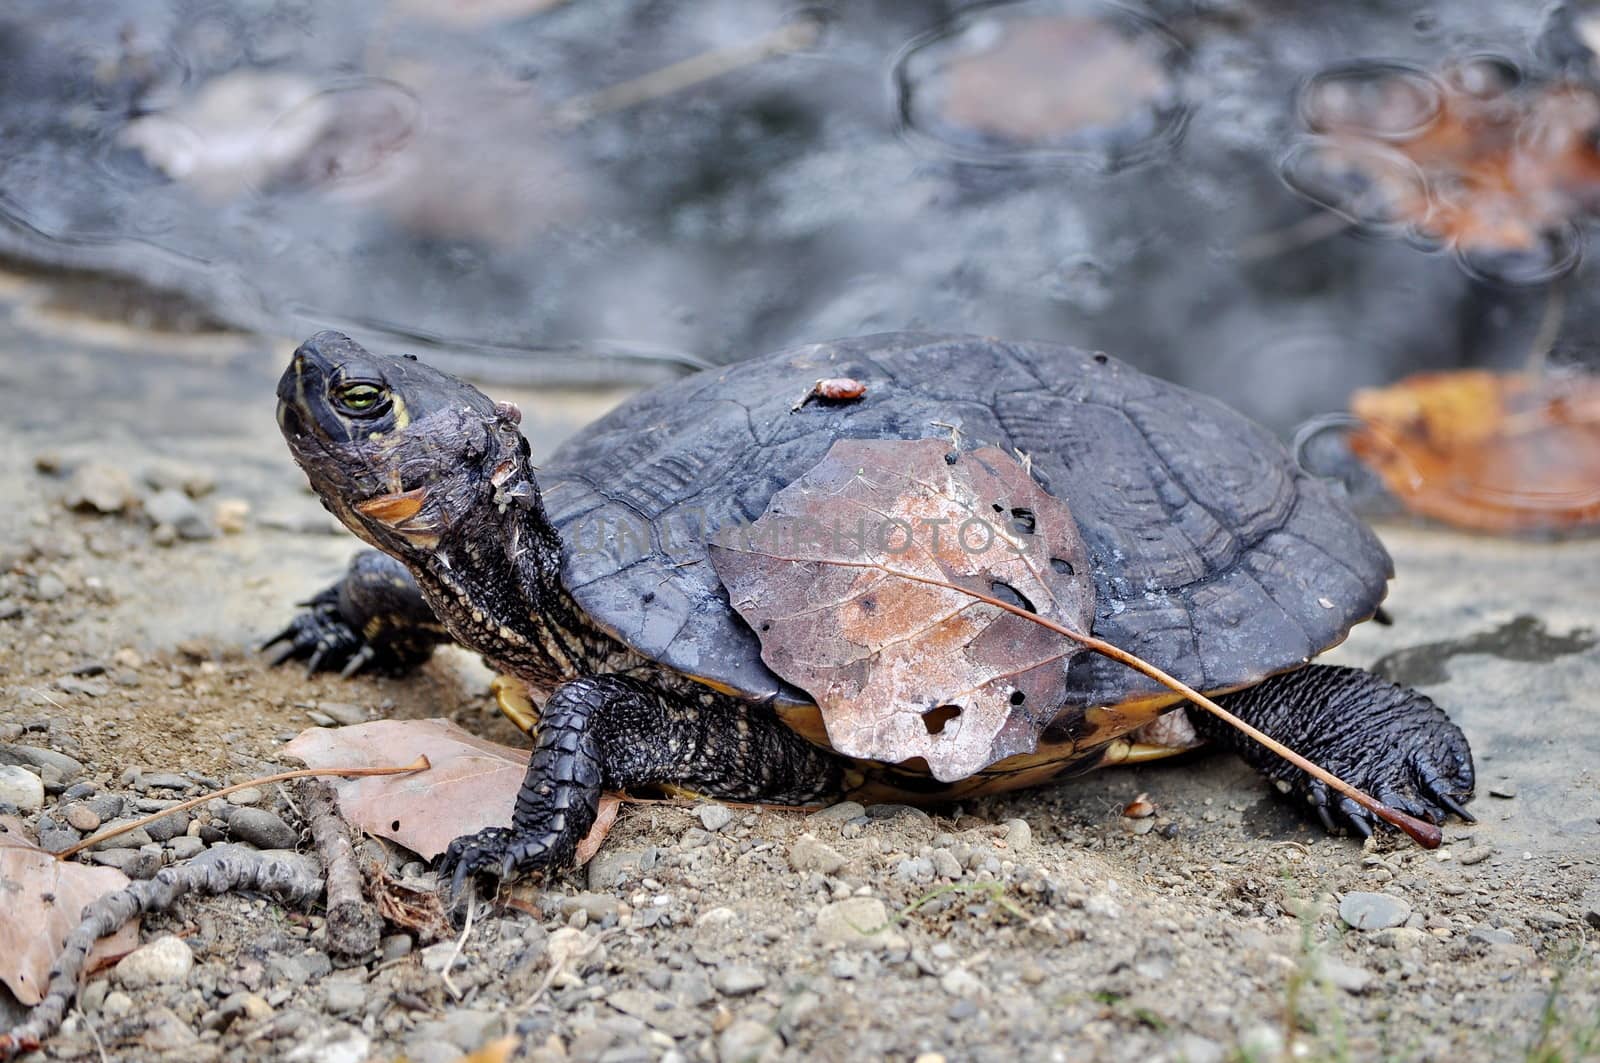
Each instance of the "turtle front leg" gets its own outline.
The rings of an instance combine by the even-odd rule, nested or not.
[[[1475,781],[1472,755],[1464,734],[1429,697],[1356,668],[1314,665],[1268,679],[1252,688],[1218,699],[1225,708],[1308,759],[1392,807],[1438,824],[1451,812],[1468,822],[1474,821],[1463,806],[1472,797]],[[1302,798],[1331,833],[1342,823],[1366,837],[1378,823],[1371,814],[1208,713],[1192,713],[1198,731],[1209,740],[1233,750],[1286,794]]]
[[[707,795],[736,800],[800,805],[839,795],[843,788],[843,761],[798,736],[765,707],[709,692],[704,700],[671,695],[630,676],[613,675],[584,676],[559,686],[539,712],[534,751],[508,827],[493,827],[456,839],[441,858],[441,873],[451,875],[453,894],[470,877],[483,872],[505,878],[516,872],[566,865],[595,819],[602,790],[677,782]]]
[[[408,570],[399,561],[374,549],[355,554],[344,577],[303,604],[306,610],[295,617],[286,628],[262,645],[263,650],[282,644],[270,663],[276,665],[291,659],[306,660],[308,673],[338,669],[347,677],[363,670],[399,676],[425,663],[437,645],[450,640]]]

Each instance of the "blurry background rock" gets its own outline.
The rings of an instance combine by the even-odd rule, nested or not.
[[[1581,248],[1594,203],[1595,17],[1588,7],[1489,2],[1340,7],[1153,0],[1137,11],[1097,0],[1042,0],[990,5],[828,2],[801,10],[773,0],[664,5],[628,0],[209,5],[133,0],[106,10],[15,0],[0,18],[0,251],[36,263],[113,273],[188,299],[183,321],[211,320],[290,338],[336,326],[373,345],[405,348],[491,382],[645,381],[799,342],[905,326],[1064,340],[1117,352],[1145,368],[1221,396],[1283,432],[1309,415],[1345,408],[1350,392],[1427,369],[1520,367],[1536,349],[1555,362],[1593,362],[1600,289]]]

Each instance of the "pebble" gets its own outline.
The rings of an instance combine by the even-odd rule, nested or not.
[[[755,966],[742,964],[730,964],[718,968],[712,977],[712,984],[719,992],[729,996],[738,996],[750,993],[762,988],[767,984],[767,977],[764,971]]]
[[[240,807],[228,818],[228,832],[234,839],[246,842],[260,849],[293,849],[298,841],[298,833],[274,813],[260,808]]]
[[[100,852],[121,849],[135,849],[152,844],[154,840],[143,826],[103,840],[91,847],[91,852]],[[102,829],[110,830],[135,821],[131,816],[105,823]]]
[[[1393,948],[1413,948],[1430,940],[1430,936],[1426,931],[1412,927],[1400,926],[1383,930],[1374,935],[1375,942],[1381,946]]]
[[[157,459],[143,469],[141,478],[148,487],[155,491],[180,491],[192,498],[201,498],[215,490],[216,484],[215,476],[207,470],[172,459]]]
[[[1489,859],[1496,851],[1490,846],[1480,845],[1466,851],[1457,857],[1457,861],[1464,865],[1474,865]]]
[[[193,782],[180,774],[169,772],[142,774],[137,785],[138,790],[145,791],[153,789],[161,789],[183,792],[193,787]]]
[[[115,968],[115,976],[122,985],[130,989],[137,989],[153,985],[174,984],[186,981],[194,966],[193,952],[184,940],[171,935],[165,935],[137,949],[119,961]]]
[[[191,821],[190,815],[186,812],[177,812],[148,823],[144,829],[154,842],[167,842],[185,834]]]
[[[62,501],[69,509],[108,515],[124,512],[138,502],[138,494],[132,479],[125,470],[102,463],[90,462],[78,467],[69,481]]]
[[[65,812],[65,818],[72,827],[80,832],[89,833],[98,829],[102,822],[101,818],[88,804],[76,803],[69,806]],[[5,769],[0,769],[1,778]]]
[[[1348,993],[1355,994],[1364,993],[1374,979],[1371,972],[1322,956],[1316,963],[1316,973],[1319,978]]]
[[[188,860],[196,856],[206,848],[205,842],[199,838],[186,835],[172,838],[168,843],[168,847],[176,860]]]
[[[718,1058],[725,1063],[765,1063],[779,1058],[782,1052],[782,1043],[777,1033],[765,1024],[747,1019],[742,1019],[734,1022],[721,1032],[717,1039]]]
[[[1593,929],[1600,930],[1600,907],[1594,907],[1585,912],[1584,917],[1585,923]]]
[[[590,892],[584,892],[573,895],[560,897],[559,910],[564,917],[569,917],[579,910],[585,912],[589,920],[595,922],[602,922],[608,918],[617,918],[620,914],[620,903],[617,898],[609,894]]]
[[[1084,908],[1087,913],[1093,916],[1114,920],[1120,918],[1122,911],[1120,905],[1106,893],[1095,893],[1086,900]]]
[[[960,863],[949,849],[936,848],[928,856],[936,875],[954,880],[961,877],[963,870]]]
[[[331,959],[326,953],[314,951],[295,955],[280,955],[272,957],[268,963],[268,972],[274,984],[294,987],[320,979],[332,971]]]
[[[816,918],[819,940],[825,946],[838,946],[862,948],[904,948],[906,943],[904,936],[896,926],[889,923],[889,914],[882,901],[872,897],[853,897],[822,906]]]
[[[0,803],[13,805],[24,814],[36,813],[42,809],[45,795],[45,787],[39,775],[20,766],[14,765],[0,766]]]
[[[919,884],[931,882],[935,873],[934,866],[930,858],[924,857],[910,857],[899,861],[895,869],[895,876],[897,880],[908,883]]]
[[[1490,785],[1488,792],[1492,796],[1507,799],[1516,798],[1518,791],[1517,785],[1512,779],[1501,779]]]
[[[32,596],[36,601],[45,602],[54,601],[64,597],[68,589],[64,581],[58,576],[53,573],[46,572],[37,578],[34,585]]]
[[[1175,1057],[1187,1063],[1223,1063],[1227,1053],[1221,1044],[1196,1034],[1185,1034],[1178,1039],[1175,1045]]]
[[[16,619],[24,614],[24,608],[21,603],[8,598],[0,599],[0,621]]]
[[[1508,931],[1486,925],[1479,925],[1470,930],[1467,935],[1469,941],[1473,941],[1491,945],[1515,943],[1515,936]]]
[[[56,688],[68,694],[81,695],[93,698],[105,696],[110,693],[111,688],[109,684],[103,680],[97,679],[86,679],[75,676],[63,676],[55,680]]]
[[[642,850],[614,849],[602,848],[587,865],[588,886],[592,890],[608,890],[653,868],[658,857],[654,846]]]
[[[323,986],[325,1007],[328,1012],[338,1014],[356,1011],[364,1006],[368,991],[364,984],[348,979],[341,978],[326,981]]]
[[[219,499],[213,507],[212,518],[219,530],[226,534],[240,534],[246,530],[251,509],[249,502],[238,498]]]
[[[67,827],[53,825],[41,827],[38,836],[38,843],[40,847],[48,852],[59,853],[75,845],[81,840],[78,832]]]
[[[131,879],[140,880],[152,878],[161,870],[163,864],[162,857],[158,847],[146,847],[138,849],[120,849],[103,852],[91,852],[90,857],[91,863],[115,868]]]
[[[1359,930],[1379,930],[1401,926],[1411,915],[1410,905],[1402,899],[1388,894],[1353,891],[1344,895],[1339,904],[1339,916],[1346,925]]]
[[[948,994],[955,997],[967,999],[977,998],[983,994],[984,986],[981,980],[968,969],[957,966],[945,973],[940,980],[941,988]]]
[[[727,826],[733,820],[733,813],[727,806],[716,803],[707,803],[699,806],[697,814],[702,826],[708,831],[715,833]]]
[[[351,725],[360,724],[368,721],[369,715],[368,711],[360,705],[351,703],[322,701],[317,704],[318,709],[341,725]]]
[[[414,1039],[407,1042],[407,1049],[404,1058],[408,1063],[459,1063],[461,1056],[461,1050],[448,1042],[435,1040]]]
[[[101,1007],[101,1013],[106,1016],[112,1018],[120,1017],[127,1014],[133,1010],[134,1004],[133,999],[126,993],[119,990],[114,990],[107,993]]]
[[[258,787],[246,787],[225,796],[228,803],[237,807],[256,806],[263,800],[263,792]]]
[[[866,812],[865,806],[853,801],[844,801],[820,810],[807,816],[806,820],[808,824],[841,823],[863,816]]]
[[[41,773],[46,769],[56,769],[64,783],[70,784],[84,772],[84,766],[72,757],[45,748],[16,744],[0,745],[0,764],[21,765],[31,765],[40,769]]]
[[[1014,853],[1025,853],[1032,847],[1032,831],[1027,821],[1020,819],[1010,819],[1004,823],[1007,846]]]
[[[173,489],[166,489],[157,492],[144,502],[146,515],[154,526],[171,528],[178,537],[188,540],[201,540],[214,538],[218,532],[190,497],[181,491]]]
[[[846,858],[831,847],[820,841],[813,834],[805,833],[800,836],[791,847],[788,856],[790,866],[797,872],[816,871],[826,875],[835,874],[846,862]]]
[[[662,993],[646,989],[622,989],[609,992],[605,1001],[615,1009],[673,1037],[679,1038],[692,1035],[701,1029],[701,1024],[693,1013]]]
[[[1239,1037],[1239,1046],[1245,1058],[1252,1060],[1275,1060],[1285,1057],[1283,1035],[1278,1027],[1262,1024],[1247,1030]]]

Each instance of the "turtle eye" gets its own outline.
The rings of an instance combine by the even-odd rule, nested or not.
[[[340,385],[334,389],[333,396],[336,403],[346,411],[358,415],[370,415],[381,412],[389,405],[386,392],[381,388],[373,384],[361,382],[353,382]]]

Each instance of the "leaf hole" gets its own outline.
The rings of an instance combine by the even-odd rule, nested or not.
[[[1064,559],[1052,557],[1050,560],[1051,567],[1059,574],[1070,576],[1075,574],[1075,567],[1071,562]]]
[[[1032,602],[1010,585],[994,579],[990,584],[990,592],[992,596],[1013,606],[1031,613],[1038,612]]]
[[[941,735],[950,722],[960,717],[962,710],[960,706],[950,705],[940,705],[928,710],[922,714],[922,720],[928,733],[932,735]]]
[[[1024,703],[1026,696],[1024,692],[1020,690],[1013,690],[1009,699],[1011,705],[1018,706]]]
[[[763,622],[760,626],[760,631],[765,632],[770,631],[772,626],[770,622]]]
[[[1108,363],[1108,356],[1103,353],[1097,353],[1093,355],[1093,361],[1098,364],[1103,365]]]
[[[996,502],[997,503],[992,503],[992,508],[994,512],[999,513],[1004,512],[1004,507],[1000,503]]]
[[[1023,507],[1010,509],[1013,527],[1022,534],[1033,534],[1036,529],[1036,518],[1033,510]]]
[[[391,822],[391,832],[399,832],[401,828],[401,821],[397,819]]]

